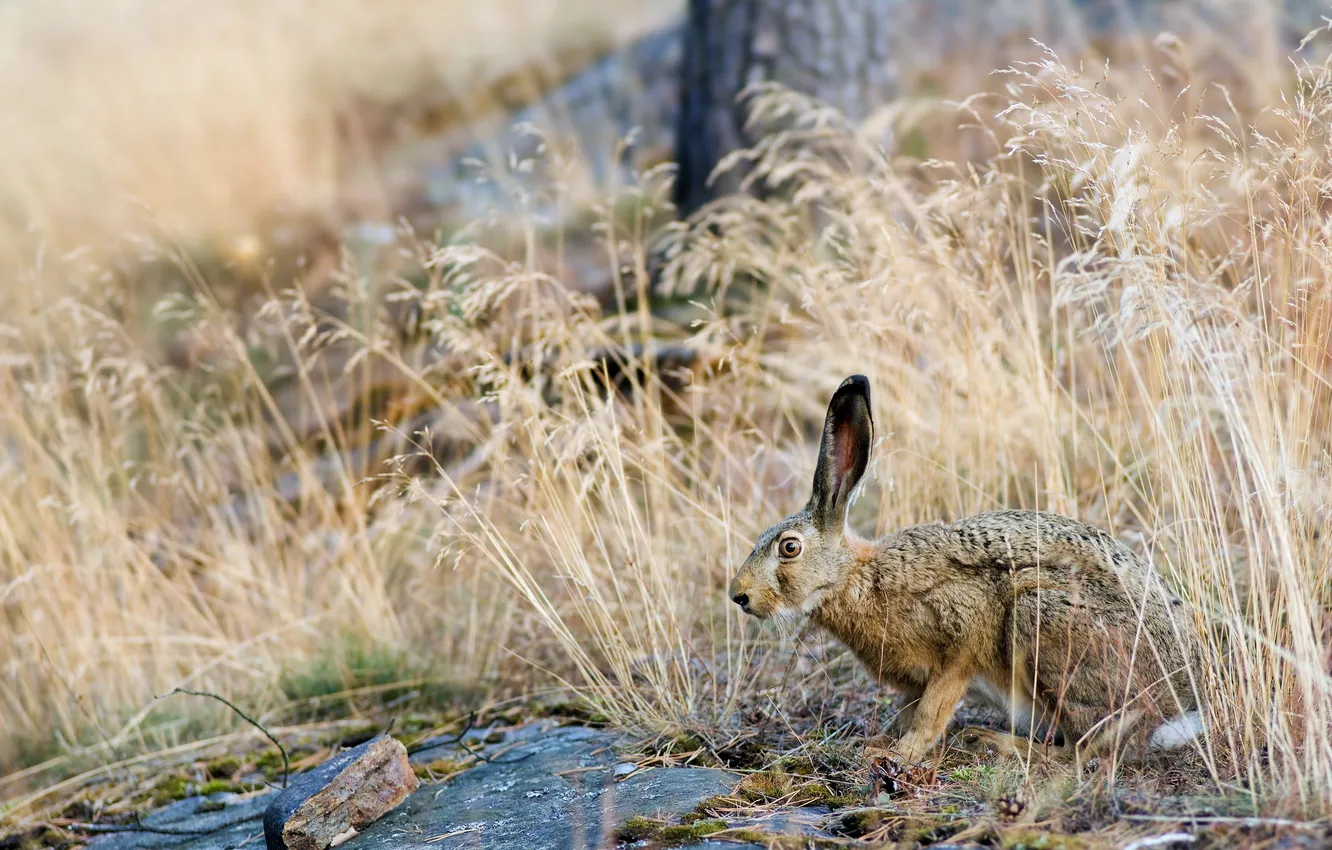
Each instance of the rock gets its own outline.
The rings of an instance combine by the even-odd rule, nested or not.
[[[299,775],[268,808],[264,815],[264,831],[268,850],[323,850],[344,840],[350,831],[364,829],[403,802],[419,785],[403,745],[391,737],[381,736],[337,755],[308,773]]]
[[[470,144],[442,161],[420,170],[410,206],[445,209],[451,221],[470,222],[503,210],[514,213],[524,208],[550,225],[561,224],[553,187],[569,178],[557,168],[553,157],[560,151],[587,169],[584,177],[602,190],[613,184],[633,185],[635,170],[669,158],[673,146],[682,28],[677,21],[601,58],[535,103],[507,117],[499,127],[468,127],[460,135],[474,137]],[[621,142],[631,137],[633,144],[624,149]]]
[[[484,847],[488,850],[562,850],[566,848],[607,846],[605,839],[618,824],[635,815],[676,819],[709,797],[729,793],[738,778],[723,770],[696,768],[660,768],[640,770],[618,783],[612,773],[619,761],[612,747],[618,739],[609,732],[580,727],[548,729],[535,725],[514,731],[489,762],[453,777],[446,786],[425,787],[400,808],[343,845],[348,850],[385,850],[412,847],[440,849]],[[450,754],[442,749],[414,754],[416,760],[428,762]]]
[[[432,850],[484,847],[488,850],[562,850],[569,847],[597,847],[618,824],[635,815],[675,820],[709,797],[729,793],[738,777],[721,770],[694,768],[657,768],[640,770],[618,782],[612,772],[620,761],[613,748],[620,740],[609,731],[535,724],[511,732],[499,746],[485,747],[481,730],[472,736],[471,745],[494,759],[454,776],[445,783],[424,786],[393,811],[339,845],[340,850],[415,847]],[[259,818],[278,795],[236,800],[218,811],[201,812],[231,795],[191,798],[145,817],[143,826],[164,832],[132,831],[95,837],[89,850],[132,850],[164,848],[183,850],[253,850],[264,831]],[[412,754],[411,761],[425,765],[445,758],[471,758],[455,744],[445,743]],[[743,845],[704,841],[698,847],[737,848]],[[291,788],[307,780],[298,775]]]
[[[89,845],[96,850],[150,850],[187,847],[191,850],[224,850],[251,845],[262,832],[261,819],[264,811],[277,795],[267,794],[243,800],[218,809],[214,806],[235,795],[221,793],[203,797],[195,797],[182,800],[143,818],[142,825],[147,830],[131,830],[98,836]]]

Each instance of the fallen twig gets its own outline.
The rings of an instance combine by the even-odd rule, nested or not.
[[[290,768],[289,755],[279,740],[263,726],[227,699],[217,694],[210,692],[188,689],[178,687],[172,691],[157,698],[161,699],[176,694],[184,694],[211,698],[224,704],[244,720],[257,729],[278,748],[283,760],[283,774],[282,789],[286,788],[288,783]]]
[[[417,748],[413,753],[444,746],[458,746],[470,755],[485,763],[492,764],[510,764],[520,762],[534,755],[535,751],[530,752],[518,758],[501,760],[493,756],[489,756],[469,746],[464,739],[475,727],[476,711],[469,713],[466,721],[461,731],[453,739],[431,743]]]
[[[209,835],[261,817],[262,813],[250,812],[244,816],[240,816],[205,829],[193,829],[149,826],[143,823],[136,812],[131,824],[98,824],[74,822],[65,825],[69,830],[95,834],[105,834],[131,832],[176,836],[200,836]]]

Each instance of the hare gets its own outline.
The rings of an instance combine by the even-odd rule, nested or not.
[[[1054,513],[1001,509],[954,522],[913,525],[876,541],[859,539],[846,528],[847,502],[868,467],[873,429],[869,380],[857,374],[843,381],[829,404],[810,500],[804,509],[766,530],[729,586],[730,599],[754,617],[806,616],[847,646],[879,681],[907,695],[908,704],[898,718],[903,734],[893,748],[897,757],[914,764],[929,754],[946,730],[960,700],[969,692],[1008,712],[1014,725],[1053,744],[1062,735],[1061,753],[1103,752],[1120,739],[1158,747],[1181,746],[1201,731],[1188,669],[1199,657],[1192,624],[1149,564],[1101,529]],[[1029,739],[987,730],[976,731],[1003,751],[1014,752]]]

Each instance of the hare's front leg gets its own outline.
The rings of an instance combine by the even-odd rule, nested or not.
[[[956,667],[942,671],[928,681],[918,701],[907,732],[897,743],[895,750],[905,762],[914,763],[921,761],[946,730],[958,703],[963,697],[973,677],[972,669],[963,667]]]

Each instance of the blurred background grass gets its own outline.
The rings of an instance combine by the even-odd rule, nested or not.
[[[0,205],[7,227],[1,244],[9,260],[31,258],[31,245],[17,238],[38,229],[48,250],[62,252],[84,246],[104,247],[153,223],[189,240],[243,239],[275,212],[297,217],[325,215],[344,199],[363,215],[394,216],[384,197],[343,198],[349,181],[364,169],[378,170],[385,144],[464,125],[529,102],[612,48],[653,30],[681,12],[678,3],[650,0],[565,2],[530,0],[484,4],[396,0],[384,3],[235,0],[190,7],[150,0],[118,0],[96,4],[19,1],[0,7],[0,96],[5,104],[6,130],[0,151]]]

